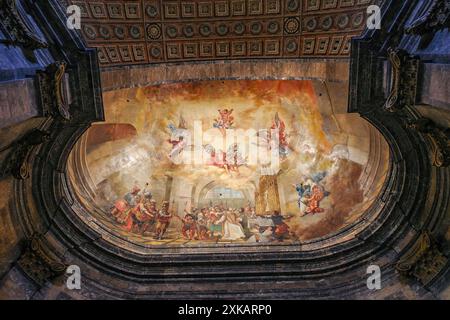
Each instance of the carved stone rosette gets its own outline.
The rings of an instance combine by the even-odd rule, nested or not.
[[[3,41],[3,42],[14,45],[18,45],[26,49],[32,50],[44,48],[47,48],[48,46],[45,42],[40,39],[34,33],[24,20],[19,11],[17,7],[16,0],[0,0],[0,21],[7,31],[12,37],[13,39],[9,41]]]
[[[45,71],[38,71],[36,75],[37,79],[37,83],[40,95],[40,102],[42,110],[44,116],[59,117],[65,120],[70,120],[71,116],[69,110],[69,105],[66,88],[64,81],[66,66],[66,62],[55,62],[47,67]]]
[[[419,60],[411,56],[405,50],[394,50],[390,48],[388,51],[388,57],[392,67],[392,88],[384,107],[387,111],[396,112],[407,107],[412,108],[415,104],[418,78]]]
[[[33,236],[29,242],[24,252],[17,262],[19,266],[25,274],[40,286],[43,286],[48,281],[63,274],[67,267],[64,263],[58,261],[45,252],[41,236]]]
[[[450,128],[442,128],[436,125],[431,119],[425,118],[421,118],[416,120],[409,124],[409,127],[417,131],[426,136],[430,139],[432,145],[431,149],[432,155],[432,164],[437,167],[446,167],[450,166]]]
[[[408,277],[412,277],[420,281],[424,285],[429,284],[443,269],[446,265],[448,260],[439,250],[436,245],[432,240],[427,232],[421,234],[418,240],[409,250],[406,254],[401,257],[396,266],[397,271],[402,275]]]

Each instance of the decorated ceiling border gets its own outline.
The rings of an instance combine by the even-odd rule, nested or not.
[[[234,59],[320,57],[324,58],[349,57],[351,38],[359,35],[366,26],[367,8],[375,0],[226,0],[220,1],[150,0],[128,1],[71,0],[67,3],[78,5],[81,10],[81,30],[89,46],[98,48],[98,57],[101,66],[127,65],[187,61],[223,60]]]

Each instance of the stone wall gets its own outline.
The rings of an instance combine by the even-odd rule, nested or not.
[[[185,63],[163,64],[133,67],[129,66],[125,67],[104,69],[101,74],[102,82],[102,88],[104,92],[126,88],[145,87],[151,85],[184,81],[215,80],[262,79],[286,79],[309,80],[317,79],[332,82],[344,82],[348,81],[349,75],[349,63],[347,59],[297,59],[293,60],[254,60],[232,61],[220,61],[197,63]]]

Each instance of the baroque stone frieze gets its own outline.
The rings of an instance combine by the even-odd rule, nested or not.
[[[0,22],[10,38],[0,41],[8,45],[20,46],[24,51],[26,57],[34,63],[35,57],[32,50],[47,48],[48,44],[39,38],[19,10],[17,4],[17,0],[0,0]]]
[[[414,121],[409,124],[409,127],[428,137],[431,143],[431,156],[432,164],[437,167],[446,167],[450,166],[450,128],[442,128],[430,119],[426,118],[420,118]]]
[[[40,286],[44,286],[46,282],[64,274],[66,270],[67,266],[57,258],[52,256],[45,250],[44,241],[41,236],[35,235],[29,240],[25,249],[17,263],[23,272]]]
[[[411,56],[404,50],[397,50],[390,48],[388,50],[388,58],[391,65],[392,83],[391,90],[385,105],[385,110],[392,112],[396,112],[406,108],[412,108],[415,104],[417,90],[419,59]]]
[[[82,13],[82,32],[89,45],[98,48],[98,55],[101,66],[202,60],[258,58],[327,57],[349,57],[351,38],[360,34],[366,25],[366,7],[375,1],[369,0],[274,0],[170,1],[145,0],[137,1],[98,1],[74,0],[69,2],[79,6]]]
[[[59,118],[63,120],[70,120],[71,116],[69,110],[70,106],[69,99],[69,89],[66,80],[66,62],[55,62],[47,66],[48,67],[43,71],[38,71],[36,74],[36,78],[37,86],[39,91],[40,103],[42,111],[42,116],[49,117]]]
[[[403,276],[409,278],[413,278],[419,281],[424,285],[428,285],[443,269],[446,265],[448,261],[447,257],[445,257],[439,249],[436,244],[427,232],[423,232],[420,236],[416,243],[414,243],[410,249],[398,260],[396,267],[397,271]]]
[[[419,48],[423,48],[427,46],[433,38],[435,33],[442,29],[450,27],[450,0],[431,0],[425,2],[424,8],[420,11],[419,15],[408,24],[405,28],[405,33],[408,34],[417,35],[421,37]]]
[[[10,173],[17,179],[21,180],[26,179],[30,176],[30,163],[32,151],[34,148],[49,140],[50,134],[46,131],[38,129],[33,129],[17,140],[0,150],[0,152],[9,151],[7,158],[0,171],[0,177]]]
[[[410,55],[405,50],[395,50],[391,48],[388,51],[388,58],[391,65],[392,83],[390,92],[384,107],[386,111],[396,114],[405,120],[408,128],[414,130],[428,138],[430,145],[430,156],[432,164],[437,167],[446,167],[450,166],[450,129],[440,127],[430,119],[422,117],[416,112],[411,113],[406,110],[413,110],[416,103],[416,99],[419,65],[419,59]]]

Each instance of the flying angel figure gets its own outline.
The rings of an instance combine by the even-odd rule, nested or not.
[[[203,147],[205,151],[210,157],[206,164],[211,166],[215,166],[219,168],[223,168],[227,173],[234,172],[239,172],[239,167],[247,165],[246,159],[244,159],[237,143],[233,143],[227,150],[227,152],[223,152],[222,150],[216,150],[213,146],[209,144],[204,146]]]
[[[298,201],[297,201],[299,209],[303,212],[303,216],[310,214],[320,213],[324,211],[324,209],[320,207],[320,203],[324,198],[329,196],[330,192],[326,191],[324,187],[321,184],[327,175],[327,171],[322,171],[311,175],[307,180],[309,182],[304,182],[292,185],[297,190],[298,197]]]
[[[285,159],[289,154],[290,150],[289,149],[287,138],[286,127],[284,121],[282,121],[277,113],[276,113],[271,127],[268,129],[262,129],[257,132],[258,142],[253,144],[270,151],[274,150],[277,151],[281,159]]]
[[[189,131],[188,133],[186,122],[182,116],[180,115],[178,128],[172,123],[168,125],[168,129],[170,130],[171,136],[168,140],[169,143],[172,144],[172,149],[169,154],[169,158],[173,159],[179,156],[183,151],[187,147],[189,139]]]
[[[219,114],[219,118],[214,119],[213,127],[219,129],[224,136],[226,131],[226,130],[232,128],[234,123],[234,118],[232,115],[233,109],[220,109],[218,110]]]

